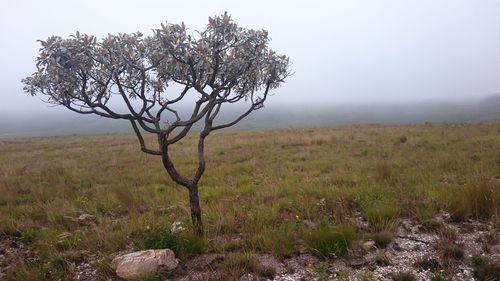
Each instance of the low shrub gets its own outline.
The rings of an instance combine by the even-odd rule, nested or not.
[[[430,219],[422,222],[422,230],[426,232],[432,233],[436,233],[441,229],[443,228],[444,224],[441,222],[434,219]]]
[[[181,258],[185,258],[196,255],[201,254],[206,247],[206,240],[202,237],[197,236],[191,233],[192,232],[187,232],[179,235],[179,237],[181,240]]]
[[[443,267],[448,268],[457,264],[457,261],[463,260],[465,255],[463,248],[463,245],[457,244],[458,235],[456,231],[449,227],[445,227],[439,231],[438,230],[439,242],[437,246],[437,250],[440,255],[440,263]]]
[[[445,259],[452,260],[462,260],[464,257],[464,250],[459,245],[453,244],[449,244],[451,245],[444,245],[443,248],[443,256]]]
[[[449,227],[442,227],[438,232],[438,236],[440,240],[441,244],[453,243],[458,239],[458,235],[456,231],[453,228]]]
[[[138,250],[153,249],[164,249],[166,248],[171,249],[178,257],[181,253],[182,247],[182,240],[177,236],[171,233],[168,227],[163,225],[151,227],[147,226],[144,230],[139,232],[135,234],[134,245]]]
[[[381,266],[381,267],[390,265],[391,263],[388,257],[384,254],[377,254],[373,259],[374,263],[379,266]]]
[[[484,257],[477,256],[472,259],[473,265],[473,273],[475,278],[479,281],[496,281],[500,280],[500,265]]]
[[[184,258],[201,253],[207,244],[204,239],[189,233],[172,234],[167,226],[163,225],[158,225],[160,226],[148,227],[144,230],[134,234],[134,245],[137,250],[154,249],[171,249],[177,257]]]
[[[378,248],[386,248],[392,241],[394,236],[393,233],[387,230],[382,230],[382,231],[375,233],[371,236],[372,239],[375,243]]]
[[[358,198],[357,200],[363,216],[369,223],[372,230],[377,231],[392,229],[395,225],[395,220],[400,216],[400,211],[397,198],[393,188],[388,186],[368,186],[356,191]]]
[[[351,247],[356,238],[355,227],[348,225],[341,225],[334,228],[327,226],[322,226],[319,228],[306,235],[306,242],[312,253],[321,259],[325,260],[337,257],[342,257],[346,255]]]
[[[243,275],[249,273],[255,273],[263,277],[272,279],[276,273],[275,268],[266,267],[261,264],[256,257],[248,253],[231,253],[225,257],[223,261],[218,265],[218,269],[223,276],[224,279],[231,280],[237,280]]]
[[[470,218],[486,220],[498,215],[500,202],[499,193],[500,195],[500,184],[486,179],[481,179],[462,187],[457,187],[452,197],[449,198],[448,207],[452,220],[459,222]]]
[[[289,257],[295,251],[296,247],[296,234],[298,231],[295,225],[288,223],[284,223],[276,227],[264,228],[260,233],[251,235],[247,242],[250,249],[259,251],[264,252],[271,252],[275,255],[279,257]]]
[[[368,222],[370,226],[373,230],[378,231],[386,229],[391,229],[394,227],[395,221],[399,214],[399,209],[396,203],[389,202],[385,202],[387,203],[374,204],[370,206],[366,206],[362,208],[363,215]]]

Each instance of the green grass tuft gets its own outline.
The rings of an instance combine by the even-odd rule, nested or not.
[[[223,275],[222,280],[235,280],[239,279],[243,275],[249,273],[254,273],[260,276],[267,278],[273,278],[276,273],[275,269],[273,268],[263,266],[254,255],[247,253],[232,253],[225,257],[224,260],[216,267],[222,272],[218,273]]]
[[[450,196],[448,208],[454,221],[460,222],[470,218],[485,220],[499,216],[500,204],[500,183],[497,181],[493,181],[489,179],[478,179],[473,182],[462,187],[456,187],[454,194]]]
[[[318,257],[323,260],[331,259],[345,256],[353,244],[356,238],[356,232],[353,226],[347,225],[341,225],[334,228],[323,226],[309,233],[306,237],[306,242],[311,252]]]
[[[153,227],[148,226],[141,231],[135,233],[134,245],[137,250],[154,249],[170,249],[175,253],[177,257],[184,259],[194,255],[201,254],[206,247],[206,243],[204,238],[195,235],[191,233],[172,234],[167,226],[163,225],[158,225]]]
[[[394,235],[392,232],[385,230],[378,232],[371,235],[372,240],[374,241],[376,246],[379,248],[386,248],[392,241],[394,237]]]

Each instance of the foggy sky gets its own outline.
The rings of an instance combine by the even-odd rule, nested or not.
[[[40,45],[35,41],[56,34],[64,38],[78,31],[100,37],[110,33],[141,31],[148,35],[163,22],[179,23],[183,20],[192,33],[205,28],[208,17],[228,11],[242,27],[268,30],[271,38],[271,48],[290,57],[294,74],[268,101],[272,104],[346,103],[433,100],[465,100],[500,92],[500,1],[418,0],[368,1],[273,1],[269,0],[233,1],[108,1],[96,0],[74,1],[36,1],[18,0],[2,2],[0,16],[1,51],[0,56],[0,113],[26,114],[53,111],[48,105],[23,93],[20,80],[35,71],[34,60]]]

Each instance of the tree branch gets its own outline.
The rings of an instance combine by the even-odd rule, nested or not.
[[[144,139],[137,125],[134,120],[130,120],[130,122],[139,141],[140,145],[142,151],[148,154],[157,155],[162,155],[162,152],[149,149],[146,147]]]
[[[241,120],[247,116],[253,111],[262,107],[265,100],[266,100],[271,83],[268,83],[266,87],[265,91],[263,95],[263,98],[256,102],[255,103],[252,99],[252,104],[248,110],[246,111],[236,119],[234,121],[224,124],[212,127],[211,129],[212,131],[221,129],[229,127],[234,125],[241,121]]]

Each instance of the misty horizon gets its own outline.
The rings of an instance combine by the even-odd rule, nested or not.
[[[66,38],[77,31],[102,37],[109,33],[142,31],[146,35],[166,21],[173,23],[184,22],[192,35],[206,26],[208,17],[221,14],[226,10],[241,27],[268,30],[271,38],[270,48],[291,57],[293,74],[281,88],[273,91],[274,95],[268,100],[269,104],[311,105],[316,103],[337,105],[343,104],[438,101],[464,101],[484,98],[500,91],[500,37],[500,3],[493,1],[472,2],[468,1],[421,1],[410,3],[386,0],[368,3],[319,1],[309,2],[252,1],[251,3],[220,0],[210,2],[186,1],[181,3],[165,1],[146,1],[139,6],[134,1],[102,2],[93,0],[77,3],[54,0],[48,1],[26,0],[4,3],[0,29],[3,40],[0,59],[4,67],[0,76],[2,101],[0,111],[6,114],[33,114],[49,110],[38,98],[28,97],[22,90],[21,79],[35,71],[34,59],[40,45],[36,40],[45,40],[48,36],[57,35]]]
[[[0,19],[0,34],[4,40],[0,57],[3,68],[1,76],[0,136],[13,136],[82,133],[121,131],[130,131],[127,122],[113,125],[116,121],[96,117],[80,116],[62,107],[43,103],[40,97],[32,97],[23,92],[21,80],[35,71],[34,61],[40,46],[36,41],[54,35],[66,38],[77,31],[103,38],[106,34],[127,33],[140,31],[146,35],[166,21],[173,23],[184,22],[191,34],[204,29],[209,16],[220,15],[226,10],[241,27],[267,30],[271,39],[270,48],[291,58],[293,73],[280,88],[273,90],[263,109],[253,113],[238,127],[247,128],[301,126],[326,126],[356,122],[397,123],[498,120],[500,84],[500,3],[493,1],[446,1],[438,3],[430,0],[407,3],[385,0],[370,3],[317,1],[309,3],[304,2],[256,1],[249,3],[218,0],[209,3],[191,0],[180,3],[165,1],[146,1],[139,6],[132,1],[108,2],[103,3],[93,0],[80,3],[69,3],[57,0],[43,1],[23,0],[4,4],[4,13]],[[192,105],[188,98],[180,108],[186,113]],[[177,92],[175,87],[169,89],[168,94]],[[238,109],[226,109],[229,115]],[[186,9],[195,6],[199,9]]]
[[[271,103],[253,113],[236,125],[233,129],[262,129],[316,127],[332,127],[357,124],[419,124],[428,122],[435,123],[441,123],[458,122],[462,123],[500,121],[500,94],[494,94],[483,98],[471,99],[464,101],[431,100],[410,102],[389,102],[338,104],[326,104],[304,105]],[[66,110],[62,107],[50,108],[46,111],[22,114],[10,114],[0,113],[0,138],[64,135],[81,135],[109,133],[133,133],[128,120],[114,120],[92,115],[82,115]],[[241,106],[222,111],[219,122],[229,120],[243,108]],[[187,106],[179,108],[181,114],[188,114],[192,108]]]
[[[460,98],[425,98],[409,100],[395,100],[385,101],[381,100],[351,101],[314,101],[307,100],[300,103],[295,101],[281,100],[276,100],[272,97],[266,101],[265,108],[283,107],[292,110],[301,110],[305,108],[346,107],[378,106],[403,106],[410,105],[414,106],[434,104],[451,104],[465,105],[492,98],[494,99],[500,97],[500,92]],[[52,115],[56,116],[67,113],[71,115],[77,114],[67,110],[64,106],[46,103],[36,98],[39,104],[39,108],[34,111],[21,111],[13,109],[1,111],[0,116],[17,116],[32,117]],[[180,106],[183,111],[189,110],[193,105],[188,101]],[[126,111],[127,109],[123,104],[116,108]],[[245,103],[240,104],[236,104],[235,107],[245,108]],[[254,114],[260,114],[257,110]]]

